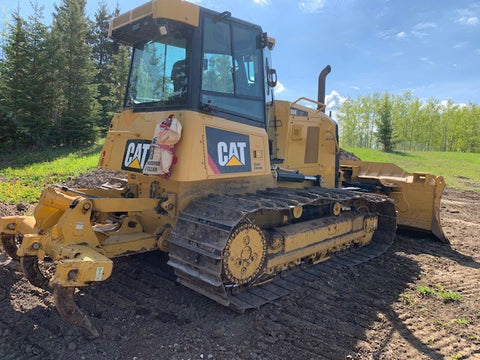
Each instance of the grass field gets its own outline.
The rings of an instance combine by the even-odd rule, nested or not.
[[[0,200],[11,203],[28,202],[33,202],[37,200],[43,188],[49,185],[67,181],[92,169],[96,166],[101,148],[101,144],[87,148],[75,149],[67,148],[54,150],[16,153],[0,153]],[[348,148],[346,150],[354,153],[364,161],[392,162],[410,172],[417,171],[429,172],[444,176],[448,186],[456,187],[460,189],[480,191],[480,154],[429,152],[385,153],[377,150]]]
[[[0,201],[4,201],[9,203],[30,202],[37,201],[43,188],[49,185],[65,182],[86,172],[92,169],[97,165],[98,159],[101,149],[101,145],[97,145],[90,147],[77,149],[67,148],[51,150],[30,152],[12,153],[1,153],[0,158]]]
[[[448,186],[464,190],[480,191],[480,154],[468,153],[440,152],[429,152],[415,151],[386,153],[378,150],[355,148],[346,148],[345,150],[353,153],[364,161],[370,161],[394,163],[407,171],[412,172],[416,171],[421,172],[428,172],[437,175],[443,175]]]

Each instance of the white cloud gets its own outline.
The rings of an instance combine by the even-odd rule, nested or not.
[[[422,39],[423,39],[430,35],[426,30],[429,30],[437,28],[437,24],[430,22],[423,22],[417,24],[412,27],[411,34],[412,35],[417,38]]]
[[[480,3],[475,3],[466,8],[457,10],[458,17],[456,20],[456,22],[462,25],[469,26],[476,26],[480,24],[480,18],[479,20],[480,12]]]
[[[275,95],[278,95],[286,91],[286,89],[284,85],[279,81],[277,81],[277,84],[275,88],[274,87],[274,91]]]
[[[415,37],[421,39],[423,39],[430,35],[429,33],[422,31],[420,31],[412,30],[411,34]]]
[[[456,49],[462,48],[466,46],[468,43],[468,41],[463,41],[465,42],[460,42],[454,45],[453,48]]]
[[[413,25],[413,30],[423,30],[436,28],[438,26],[435,23],[427,22],[423,23],[419,23],[414,26]]]
[[[253,2],[262,6],[267,6],[271,4],[271,1],[269,0],[253,0]]]
[[[426,63],[430,65],[435,65],[435,62],[431,61],[428,57],[423,57],[419,59],[421,61]]]
[[[432,22],[421,22],[423,23],[418,23],[412,27],[410,31],[399,31],[395,29],[384,30],[376,35],[384,40],[394,39],[399,40],[406,40],[404,39],[415,37],[419,39],[423,39],[431,35],[426,31],[437,28],[436,24]]]
[[[298,7],[299,7],[301,11],[308,13],[317,13],[322,12],[322,11],[325,6],[327,2],[327,0],[304,0],[298,2]]]
[[[461,16],[458,20],[457,18],[457,22],[463,25],[475,26],[479,24],[479,18],[476,16]]]
[[[350,88],[357,91],[361,89],[359,88],[361,87],[357,86],[353,85],[355,86],[350,86]]]
[[[335,118],[336,116],[336,112],[339,106],[341,106],[347,99],[346,97],[342,97],[337,91],[333,90],[330,94],[326,95],[325,99],[326,109],[326,113],[327,113],[332,110],[332,117]]]
[[[442,110],[445,110],[449,108],[456,108],[454,107],[460,108],[464,108],[468,107],[468,105],[464,103],[455,103],[451,100],[442,100],[440,103],[441,107],[445,108]]]
[[[377,36],[384,40],[388,40],[395,36],[396,32],[393,30],[385,30],[377,34]]]
[[[397,40],[403,40],[407,38],[408,37],[408,33],[404,31],[402,31],[398,32],[397,30],[393,29],[388,29],[390,30],[385,30],[379,33],[377,33],[377,36],[384,40],[396,39]]]

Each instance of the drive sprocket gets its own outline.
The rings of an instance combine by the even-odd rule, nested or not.
[[[232,232],[226,244],[223,254],[223,273],[224,277],[227,281],[237,285],[243,285],[251,282],[260,274],[263,269],[265,262],[267,248],[265,235],[261,228],[255,224],[243,223],[236,227]]]

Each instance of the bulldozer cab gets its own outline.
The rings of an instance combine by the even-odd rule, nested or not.
[[[132,46],[133,52],[124,108],[140,112],[186,110],[207,112],[226,119],[259,127],[266,128],[265,101],[269,88],[265,66],[265,60],[268,51],[266,35],[260,27],[234,18],[227,12],[219,14],[200,7],[195,6],[198,11],[198,21],[186,22],[185,18],[180,19],[164,10],[156,17],[155,6],[161,2],[152,2],[150,10],[152,14],[137,21],[131,21],[131,17],[122,24],[118,17],[116,23],[112,22],[110,36],[114,39]],[[138,13],[142,8],[131,11]]]

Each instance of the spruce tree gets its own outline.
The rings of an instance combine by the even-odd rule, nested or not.
[[[5,9],[1,9],[0,22],[0,66],[3,61],[4,61],[6,56],[4,50],[8,37],[8,24],[9,26],[8,15]]]
[[[124,101],[130,65],[130,60],[131,52],[129,47],[121,45],[119,45],[117,53],[113,55],[113,61],[110,66],[111,76],[108,85],[109,90],[108,95],[105,99],[108,105],[107,110],[108,119],[110,120],[115,112],[118,112]]]
[[[47,45],[47,27],[42,23],[43,13],[43,8],[36,3],[32,3],[33,13],[29,18],[26,25],[27,35],[27,42],[26,51],[29,59],[27,71],[25,75],[25,80],[24,97],[26,101],[23,105],[24,114],[25,112],[23,127],[27,136],[28,145],[34,145],[39,147],[43,147],[50,143],[49,134],[51,131],[51,110],[52,105],[51,88],[54,84],[54,80],[51,76],[50,60],[50,56]]]
[[[88,33],[87,20],[85,14],[85,0],[62,0],[59,6],[55,6],[54,20],[52,30],[53,40],[57,46],[55,57],[55,61],[57,69],[55,78],[59,88],[58,109],[58,117],[55,123],[55,132],[58,136],[57,143],[65,145],[78,145],[92,142],[96,139],[95,128],[98,117],[97,86],[92,82],[95,75],[95,65],[91,58],[91,49],[86,42]]]
[[[19,9],[12,14],[13,23],[9,25],[8,37],[5,45],[3,51],[6,57],[2,64],[0,75],[0,92],[2,96],[0,99],[0,140],[3,145],[12,146],[15,150],[18,144],[24,137],[24,132],[21,125],[25,123],[25,113],[23,110],[25,103],[25,97],[24,90],[26,86],[26,77],[28,70],[27,36],[24,19],[19,15]]]
[[[118,45],[108,38],[109,20],[115,15],[109,12],[107,5],[105,1],[101,1],[98,9],[95,15],[95,20],[93,24],[93,30],[90,41],[92,48],[92,57],[95,62],[97,71],[95,78],[95,83],[98,87],[98,91],[97,100],[100,105],[100,116],[99,127],[102,132],[106,132],[111,119],[112,105],[110,101],[111,97],[110,92],[112,77],[114,70],[112,66],[114,62],[114,57],[118,50]]]
[[[377,125],[377,129],[375,135],[378,141],[381,145],[383,151],[390,152],[393,150],[394,144],[394,136],[392,116],[392,104],[388,93],[385,93],[382,100],[380,104],[378,117],[376,127]]]

